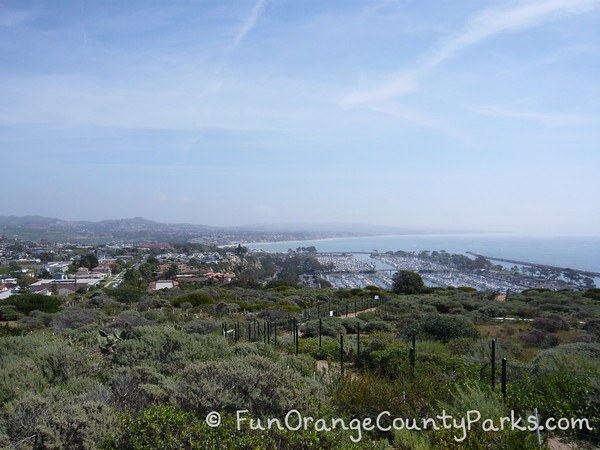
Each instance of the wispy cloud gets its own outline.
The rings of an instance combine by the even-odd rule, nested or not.
[[[236,34],[232,43],[231,50],[232,51],[239,46],[244,39],[252,30],[255,27],[263,12],[267,1],[265,0],[258,0],[254,5],[250,15],[238,30]]]
[[[342,105],[346,107],[360,106],[370,103],[388,101],[414,91],[418,89],[421,78],[445,62],[455,57],[465,50],[476,45],[485,40],[503,32],[511,32],[539,26],[546,22],[590,11],[600,6],[600,0],[548,0],[532,2],[521,3],[509,8],[490,8],[472,17],[459,33],[448,36],[438,44],[435,50],[421,58],[413,68],[394,74],[374,88],[352,91],[342,97]]]
[[[30,20],[34,17],[34,12],[30,10],[31,11],[12,11],[0,5],[0,27],[6,27],[11,28],[19,26],[26,22]]]
[[[562,127],[588,125],[589,124],[596,121],[596,119],[589,117],[580,115],[558,114],[538,113],[534,112],[516,111],[479,109],[476,112],[482,115],[501,118],[523,120],[534,122],[544,126]]]

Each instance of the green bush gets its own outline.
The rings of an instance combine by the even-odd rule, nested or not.
[[[418,323],[418,330],[421,335],[427,338],[432,338],[444,342],[448,342],[449,340],[463,337],[476,338],[480,336],[474,325],[468,319],[461,316],[435,315],[427,315]]]
[[[47,313],[36,310],[34,310],[27,316],[21,318],[18,323],[19,328],[29,331],[35,330],[48,327],[52,321],[52,315]]]
[[[8,432],[8,438],[13,445],[19,442],[24,442],[27,448],[70,448],[87,449],[98,448],[108,436],[118,433],[118,423],[113,410],[104,399],[97,395],[98,390],[89,386],[89,391],[78,395],[74,395],[66,389],[51,389],[41,394],[33,392],[26,392],[17,399],[3,406],[2,419]]]
[[[330,432],[299,431],[279,430],[276,426],[267,431],[253,430],[244,426],[238,431],[235,415],[229,414],[221,414],[222,420],[220,427],[212,428],[207,426],[203,416],[168,405],[151,406],[138,415],[122,415],[121,420],[123,431],[117,438],[110,439],[106,446],[107,450],[160,449],[179,449],[200,450],[209,449],[226,450],[235,448],[246,449],[280,449],[295,450],[340,448],[341,444],[347,450],[365,448],[363,443],[354,444],[349,440],[350,432],[337,429]],[[326,417],[325,413],[318,417]]]
[[[556,371],[533,371],[525,374],[525,376],[508,385],[507,390],[507,396],[508,406],[518,411],[529,412],[536,406],[542,417],[588,418],[594,431],[590,432],[586,430],[585,433],[600,438],[600,386],[587,376]]]
[[[131,304],[139,301],[146,293],[146,291],[142,289],[127,283],[124,283],[113,289],[108,289],[106,292],[118,301],[122,303]]]
[[[395,327],[388,322],[381,320],[374,320],[367,322],[364,328],[364,332],[369,334],[379,332],[387,333],[391,333],[395,331]]]
[[[22,334],[24,332],[20,328],[16,328],[9,326],[5,324],[0,324],[0,337],[9,336],[18,336]]]
[[[337,337],[341,334],[346,334],[346,329],[343,324],[341,319],[335,318],[326,318],[322,320],[322,335],[324,336]],[[302,325],[301,330],[303,337],[319,337],[319,320],[311,320]]]
[[[186,329],[188,333],[204,334],[210,334],[220,329],[220,326],[215,320],[207,319],[205,320],[195,320],[190,322],[186,325]]]
[[[531,325],[535,328],[543,330],[549,332],[555,332],[561,330],[569,330],[569,324],[565,320],[558,316],[552,315],[553,316],[541,317],[535,317]]]
[[[209,361],[190,365],[182,373],[182,383],[178,384],[174,397],[177,405],[185,410],[203,413],[215,410],[233,412],[244,409],[251,411],[255,416],[276,415],[285,415],[289,410],[294,408],[306,411],[310,409],[311,390],[300,374],[293,370],[278,364],[264,357],[255,355],[233,357],[224,361]]]
[[[104,316],[97,310],[93,309],[72,308],[53,315],[51,324],[53,328],[61,330],[68,329],[78,329],[90,325],[94,325],[99,323]]]
[[[478,411],[481,415],[481,422],[472,427],[466,434],[463,441],[457,443],[456,439],[463,439],[463,431],[459,429],[446,429],[442,428],[431,433],[432,448],[461,448],[476,449],[505,448],[512,449],[537,448],[537,439],[535,434],[528,431],[511,430],[507,426],[505,430],[495,432],[485,431],[481,425],[482,420],[491,419],[498,425],[500,417],[510,416],[510,409],[504,405],[499,395],[491,391],[488,387],[476,382],[472,382],[465,385],[459,385],[455,387],[449,400],[440,402],[438,407],[454,417],[465,417],[468,411]],[[523,415],[530,416],[530,411]]]
[[[557,335],[540,330],[536,329],[526,334],[521,335],[520,339],[525,346],[527,347],[548,348],[556,346],[560,343],[560,339]]]
[[[4,301],[4,305],[13,305],[20,314],[28,314],[35,310],[47,313],[54,313],[60,311],[60,309],[62,302],[59,297],[28,293],[22,293],[24,294],[14,295]]]
[[[150,326],[148,327],[139,327],[132,330],[132,336],[117,343],[117,350],[110,357],[112,362],[117,365],[126,367],[140,365],[147,365],[155,367],[163,374],[174,374],[180,371],[192,361],[204,361],[212,359],[220,359],[230,355],[230,350],[225,339],[220,336],[189,334],[171,327],[163,326]]]
[[[595,300],[600,300],[600,288],[593,288],[586,291],[586,292],[582,294],[583,296],[584,297],[589,298]]]
[[[184,303],[188,303],[195,307],[203,306],[212,305],[215,301],[211,296],[205,293],[201,292],[196,292],[177,297],[171,300],[171,302],[174,306],[178,306]]]
[[[365,322],[357,318],[355,318],[349,317],[351,318],[346,318],[341,320],[341,324],[345,329],[347,334],[356,334],[357,332],[357,324],[360,324],[360,328],[363,332],[365,328]]]
[[[535,367],[544,370],[551,370],[567,372],[585,372],[596,375],[600,374],[600,344],[594,343],[574,343],[559,346],[542,351],[532,359],[531,364]]]
[[[0,320],[7,321],[14,321],[20,319],[23,315],[17,309],[15,305],[2,305],[0,308]]]
[[[168,400],[169,388],[168,380],[153,367],[145,366],[137,366],[133,367],[123,367],[117,368],[113,373],[109,385],[111,390],[113,403],[118,410],[123,411],[131,410],[138,411],[154,403],[161,403]]]
[[[0,367],[0,403],[14,399],[23,392],[30,391],[39,392],[50,386],[62,385],[67,383],[72,379],[80,377],[94,377],[106,369],[105,362],[99,353],[88,349],[75,343],[70,344],[64,338],[39,334],[33,334],[24,336],[0,338],[0,359],[2,363]]]

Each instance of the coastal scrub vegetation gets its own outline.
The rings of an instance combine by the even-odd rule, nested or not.
[[[292,408],[319,419],[375,417],[388,410],[391,418],[428,418],[445,411],[458,416],[476,408],[485,417],[510,416],[511,410],[526,418],[535,406],[543,417],[588,417],[594,430],[567,430],[541,433],[545,444],[557,435],[584,447],[598,445],[600,422],[600,308],[596,291],[566,292],[532,290],[511,294],[509,301],[501,302],[489,293],[460,289],[414,289],[414,293],[397,293],[373,287],[363,289],[299,288],[282,282],[264,287],[238,286],[191,286],[153,293],[127,282],[115,289],[93,290],[86,294],[74,293],[67,298],[18,294],[1,304],[0,355],[0,448],[94,448],[117,449],[174,448],[457,448],[456,430],[394,431],[365,431],[360,442],[352,442],[353,430],[252,430],[246,426],[236,432],[236,410],[248,410],[248,418],[282,418]],[[529,431],[508,430],[492,433],[474,429],[466,434],[461,448],[535,448],[538,436]],[[204,419],[210,411],[218,411],[223,418],[220,428],[209,428]],[[501,359],[507,358],[506,398],[501,393]],[[495,340],[495,383],[492,387],[491,340]],[[298,340],[294,339],[294,322],[298,323]]]

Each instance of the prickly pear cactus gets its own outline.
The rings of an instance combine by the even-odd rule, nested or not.
[[[100,350],[105,354],[113,354],[116,350],[117,342],[121,340],[131,338],[131,330],[127,321],[124,325],[124,329],[119,332],[120,333],[115,332],[110,334],[103,330],[99,330],[100,340]]]

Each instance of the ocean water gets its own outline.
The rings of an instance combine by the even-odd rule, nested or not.
[[[309,241],[291,241],[271,243],[259,243],[245,244],[251,249],[258,249],[271,252],[284,252],[291,248],[304,247],[314,245],[319,252],[371,252],[375,250],[381,252],[403,250],[401,251],[444,250],[451,253],[463,253],[470,251],[488,256],[589,271],[600,272],[600,236],[522,236],[502,234],[441,234],[437,235],[407,235],[343,238],[338,238]]]

